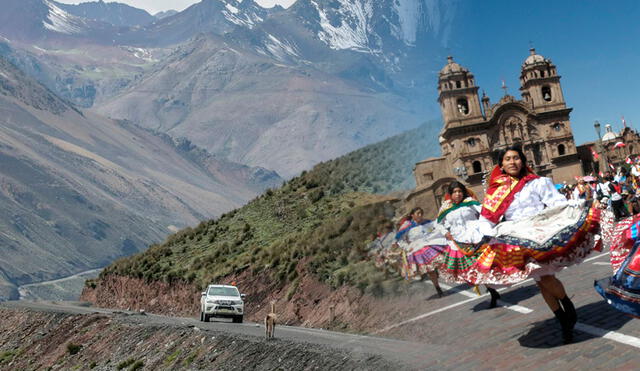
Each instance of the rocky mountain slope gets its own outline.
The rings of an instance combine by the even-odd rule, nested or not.
[[[298,324],[314,318],[312,325],[324,327],[329,318],[326,314],[332,299],[352,295],[354,304],[364,291],[368,295],[363,303],[370,303],[371,296],[398,287],[399,275],[376,268],[366,249],[367,241],[394,217],[398,198],[373,194],[369,192],[388,192],[412,186],[412,164],[421,159],[436,140],[429,131],[430,125],[425,124],[416,129],[363,148],[335,160],[316,165],[313,169],[289,181],[282,187],[268,192],[244,206],[213,220],[204,221],[194,228],[186,228],[142,253],[117,261],[105,269],[97,280],[88,282],[82,297],[100,306],[115,308],[143,308],[157,313],[193,315],[198,311],[198,291],[211,282],[237,282],[250,297],[250,318],[259,319],[270,300],[278,300],[278,308],[286,308],[283,319]],[[360,303],[342,311],[354,314],[352,320],[362,324],[367,313],[359,313]]]
[[[0,34],[8,39],[24,42],[33,42],[51,45],[64,45],[69,46],[82,40],[89,40],[102,43],[109,41],[110,36],[117,34],[117,27],[105,22],[77,16],[65,11],[53,0],[3,0],[2,5],[2,12],[0,12]]]
[[[0,216],[0,279],[3,289],[0,298],[16,298],[16,285],[62,277],[107,264],[116,258],[142,250],[171,231],[221,213],[246,202],[266,187],[279,182],[277,175],[215,158],[187,142],[175,142],[169,138],[126,123],[109,120],[80,111],[22,73],[4,59],[0,58],[0,192],[0,202],[3,212]]]
[[[168,10],[166,11],[161,11],[153,15],[156,19],[161,19],[174,15],[178,13],[178,11],[174,10]]]
[[[107,22],[80,17],[47,0],[28,0],[29,7],[15,7],[16,15],[0,27],[0,34],[6,38],[0,52],[57,93],[75,103],[108,115],[176,136],[184,136],[215,154],[243,164],[267,167],[289,178],[317,162],[330,159],[367,144],[414,127],[426,119],[437,115],[436,106],[423,103],[435,100],[435,73],[442,61],[457,3],[434,0],[415,0],[299,1],[287,9],[276,7],[266,10],[252,1],[224,0],[204,0],[178,13],[143,26],[116,27]],[[23,19],[18,26],[13,19]]]
[[[144,126],[187,137],[214,153],[224,155],[233,161],[270,168],[289,178],[318,162],[330,159],[367,144],[414,127],[434,113],[422,101],[434,98],[425,91],[433,75],[424,72],[434,68],[429,62],[440,52],[438,46],[446,37],[450,15],[444,13],[452,8],[436,2],[404,1],[397,2],[345,1],[301,1],[286,9],[262,9],[251,1],[211,0],[196,4],[183,12],[125,36],[129,42],[152,43],[150,35],[166,44],[185,40],[196,33],[205,31],[213,36],[201,36],[182,45],[156,66],[156,71],[148,74],[120,94],[96,107],[98,112],[116,118],[127,118]]]
[[[101,21],[118,27],[139,26],[149,24],[157,19],[145,11],[122,3],[112,2],[105,3],[103,0],[98,1],[87,2],[76,4],[66,4],[55,2],[55,5],[68,13],[79,17]]]
[[[392,96],[365,90],[360,86],[310,68],[289,66],[273,62],[269,58],[234,47],[215,37],[202,36],[178,49],[164,60],[155,72],[142,80],[133,88],[102,105],[97,112],[116,118],[127,119],[144,126],[176,136],[187,137],[196,144],[233,161],[272,169],[286,177],[291,177],[321,161],[329,159],[402,131],[415,120],[406,102]]]

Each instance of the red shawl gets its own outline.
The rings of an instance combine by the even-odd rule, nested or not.
[[[512,202],[515,196],[524,186],[528,182],[539,177],[527,166],[527,174],[519,179],[503,173],[500,167],[496,166],[492,172],[490,177],[488,190],[483,201],[481,215],[493,223],[498,223],[500,219]]]

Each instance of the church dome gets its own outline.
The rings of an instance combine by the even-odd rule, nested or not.
[[[606,141],[613,140],[617,138],[617,135],[614,133],[610,124],[606,124],[608,125],[605,125],[605,131],[606,131],[602,138],[602,141]]]
[[[524,62],[524,66],[533,65],[539,63],[545,62],[546,61],[544,57],[536,53],[534,48],[530,48],[530,55],[526,58]]]
[[[459,73],[468,73],[468,70],[457,63],[453,61],[453,57],[452,56],[448,56],[447,58],[448,62],[440,71],[440,75],[443,75]]]

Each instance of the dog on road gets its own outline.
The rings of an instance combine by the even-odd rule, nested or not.
[[[275,301],[271,301],[271,311],[265,317],[264,324],[265,322],[265,334],[267,339],[273,338],[274,336],[274,331],[276,323],[277,317],[275,311]]]

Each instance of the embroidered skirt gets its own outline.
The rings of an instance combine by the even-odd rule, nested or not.
[[[537,279],[542,276],[555,273],[565,267],[580,263],[592,250],[599,250],[603,247],[600,235],[600,218],[601,210],[591,207],[591,202],[581,206],[573,206],[567,205],[546,209],[534,216],[522,220],[503,222],[496,226],[496,233],[494,237],[486,237],[478,244],[468,244],[451,242],[442,256],[442,263],[440,267],[440,277],[448,281],[458,283],[501,285],[510,285],[529,278]]]
[[[595,288],[598,293],[604,297],[606,301],[616,309],[623,312],[640,318],[640,241],[636,241],[623,263],[614,276],[604,279],[595,282]]]
[[[447,248],[447,241],[440,231],[435,231],[410,242],[412,243],[398,242],[406,253],[407,266],[406,269],[409,273],[409,276],[418,278],[427,273],[435,270],[443,263],[443,254]]]
[[[603,229],[610,230],[609,235],[605,242],[605,247],[609,247],[611,263],[614,276],[596,281],[594,285],[597,292],[604,297],[607,302],[620,311],[640,318],[640,216],[634,216],[623,219],[617,223],[607,220],[603,225]]]

